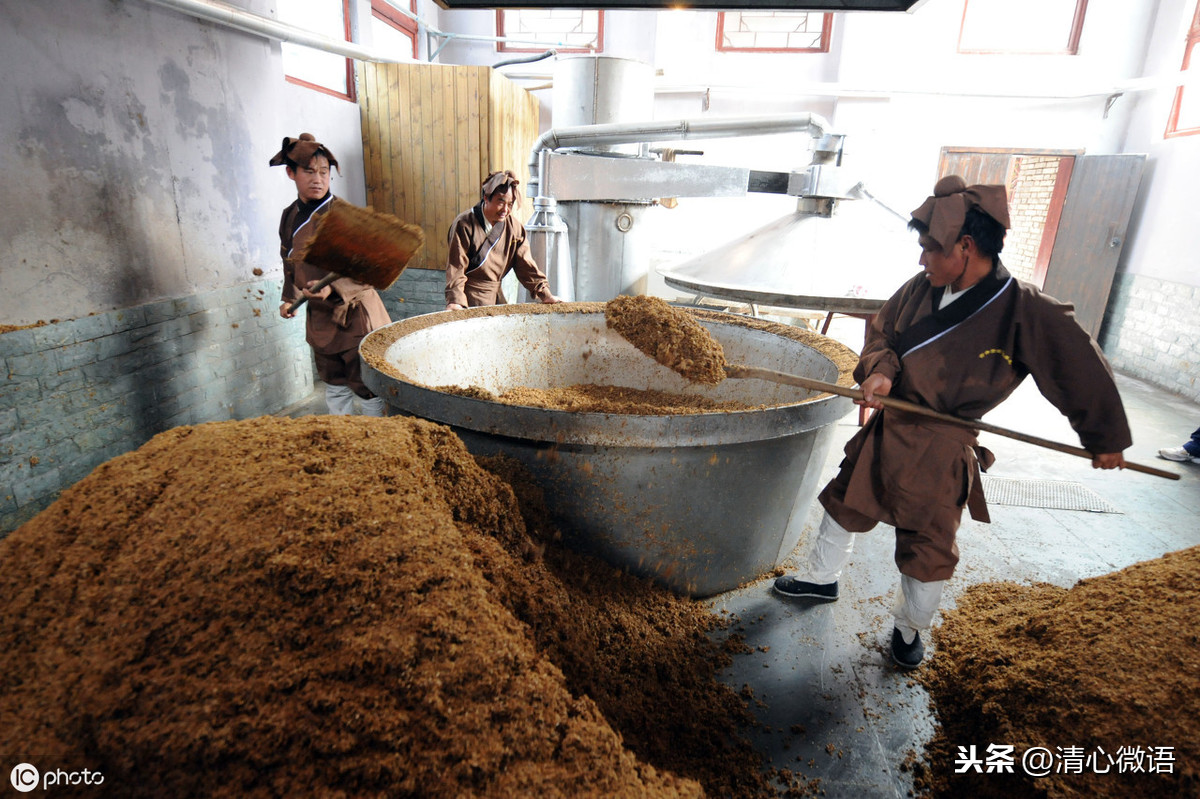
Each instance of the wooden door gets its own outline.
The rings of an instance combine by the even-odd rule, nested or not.
[[[1008,184],[1014,150],[995,150],[952,148],[947,147],[942,149],[938,173],[939,178],[949,175],[958,175],[963,178],[967,185],[984,184]]]
[[[1079,324],[1094,337],[1098,336],[1143,171],[1146,156],[1142,154],[1078,156],[1075,161],[1057,229],[1043,287],[1046,293],[1062,301],[1073,303]]]
[[[1009,192],[1012,227],[1006,239],[1002,258],[1012,275],[1035,284],[1057,299],[1074,304],[1080,325],[1094,337],[1098,335],[1144,165],[1145,155],[1086,155],[1072,151],[997,149],[947,147],[942,149],[938,175],[960,174],[967,183],[1005,184]],[[1025,174],[1049,168],[1054,174],[1049,190],[1044,175],[1026,192]]]
[[[1079,153],[1072,151],[1017,149],[976,149],[947,147],[942,150],[938,175],[958,174],[969,184],[1003,184],[1007,191],[1011,224],[1004,246],[1003,262],[1013,276],[1042,287],[1074,158]]]

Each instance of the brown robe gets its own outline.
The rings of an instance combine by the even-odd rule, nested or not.
[[[515,271],[518,280],[538,301],[545,301],[552,296],[546,276],[532,258],[523,225],[511,215],[486,232],[482,208],[479,204],[457,216],[448,233],[449,252],[446,269],[445,297],[447,304],[456,303],[465,307],[487,306],[507,303],[501,288],[501,281],[510,269]]]
[[[979,418],[1006,399],[1028,375],[1032,375],[1041,393],[1067,417],[1085,449],[1098,454],[1124,451],[1132,441],[1123,406],[1108,364],[1095,341],[1076,323],[1072,308],[1013,278],[998,260],[990,274],[943,310],[934,311],[945,289],[931,287],[923,274],[918,274],[889,299],[872,324],[854,377],[860,384],[872,373],[881,373],[894,381],[890,396],[964,418]],[[964,505],[976,521],[990,521],[978,475],[994,461],[991,453],[979,446],[974,431],[887,408],[879,412],[847,443],[840,471],[818,497],[831,516],[850,532],[864,532],[880,521],[900,529],[895,557],[901,572],[922,581],[948,579],[959,559],[954,539]]]
[[[327,299],[311,299],[306,302],[306,340],[318,354],[330,355],[356,350],[362,339],[374,329],[389,324],[391,320],[377,291],[370,285],[345,277],[339,277],[330,284],[332,291]],[[328,272],[292,257],[293,252],[302,251],[314,232],[318,221],[334,203],[343,201],[329,194],[298,230],[292,231],[303,206],[299,199],[283,211],[279,230],[284,275],[282,302],[294,302],[303,296],[300,289],[310,281],[323,279]]]

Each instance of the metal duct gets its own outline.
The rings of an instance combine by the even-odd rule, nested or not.
[[[539,181],[541,153],[560,149],[614,144],[645,143],[767,135],[801,131],[808,131],[813,137],[826,135],[830,128],[829,123],[819,115],[808,113],[768,116],[685,119],[676,120],[602,124],[550,129],[540,136],[531,149],[529,163],[530,175],[530,193],[534,194]]]
[[[815,140],[814,162],[834,162],[840,154],[841,137],[828,135],[829,125],[820,115],[801,113],[773,116],[685,119],[671,121],[615,122],[552,128],[541,136],[531,149],[529,193],[538,200],[555,197],[555,180],[549,170],[554,152],[562,148],[583,151],[572,163],[596,161],[599,169],[617,172],[632,168],[636,184],[641,167],[648,172],[664,164],[650,158],[614,158],[613,145],[766,135],[805,131]],[[560,268],[561,281],[550,283],[554,291],[572,283],[576,300],[605,301],[619,294],[640,294],[646,291],[649,267],[645,246],[643,218],[647,201],[643,192],[630,190],[607,192],[603,189],[613,181],[595,179],[593,187],[601,193],[583,202],[559,200],[558,215],[571,232],[569,243],[551,242],[541,245],[544,250],[571,251],[570,268]],[[622,97],[621,85],[601,86],[598,79],[594,90],[578,104],[586,115],[598,101]],[[531,237],[533,241],[557,235],[548,223]],[[625,64],[616,64],[615,78],[634,74]],[[605,59],[593,59],[594,69],[596,76],[606,64]],[[709,168],[705,174],[724,174],[729,171]],[[597,113],[601,119],[608,113],[603,107]],[[747,182],[742,180],[740,193],[745,193]],[[660,196],[678,196],[678,192],[670,191]],[[575,77],[588,74],[576,69]],[[678,171],[686,166],[671,164]],[[601,196],[607,193],[623,196]]]
[[[813,166],[802,175],[788,175],[787,192],[804,198],[815,194],[827,198],[823,206],[830,207],[842,191],[821,193],[838,180],[841,137],[829,135],[829,123],[813,113],[762,116],[630,122],[621,120],[647,116],[652,108],[651,65],[635,60],[599,56],[564,60],[555,69],[555,108],[562,121],[592,123],[558,126],[541,135],[530,151],[528,192],[545,211],[530,239],[544,253],[571,251],[571,263],[550,286],[557,292],[572,284],[577,301],[606,301],[620,294],[641,294],[646,290],[649,266],[644,239],[643,213],[654,199],[694,193],[681,183],[679,192],[667,184],[685,177],[690,165],[666,163],[647,157],[649,143],[766,135],[806,131],[813,140]],[[713,189],[712,195],[745,194],[749,185],[749,171],[697,166],[699,185]],[[620,145],[638,145],[637,150],[621,149]],[[570,231],[569,242],[564,242],[563,228]],[[732,174],[739,186],[727,186]],[[576,152],[559,154],[565,148]]]

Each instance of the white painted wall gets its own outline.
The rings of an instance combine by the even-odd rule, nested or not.
[[[278,42],[226,29],[138,0],[0,0],[0,142],[0,170],[11,179],[0,197],[0,324],[26,324],[42,320],[74,318],[171,297],[180,297],[253,280],[255,267],[269,276],[280,274],[277,227],[281,209],[295,198],[295,188],[280,169],[267,166],[285,136],[308,130],[329,145],[342,162],[342,176],[334,180],[334,192],[365,203],[359,106],[285,82]],[[240,4],[256,14],[271,15],[274,2],[254,0]]]
[[[1140,275],[1200,287],[1200,258],[1197,254],[1195,232],[1200,225],[1200,135],[1163,138],[1174,95],[1174,88],[1164,88],[1119,101],[1128,105],[1130,122],[1124,144],[1126,151],[1148,153],[1148,163],[1122,259],[1122,270],[1134,275]],[[1195,0],[1161,0],[1143,72],[1148,76],[1176,72],[1182,64],[1184,37],[1195,6]]]

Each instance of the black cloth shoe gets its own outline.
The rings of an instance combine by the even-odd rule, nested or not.
[[[838,597],[838,583],[819,584],[803,581],[791,576],[784,576],[776,579],[773,586],[774,590],[783,595],[791,597],[801,597],[818,599],[824,601],[835,601]]]
[[[891,654],[893,662],[902,669],[916,669],[922,661],[924,654],[924,647],[918,631],[911,644],[905,644],[901,631],[894,627],[891,644]]]

